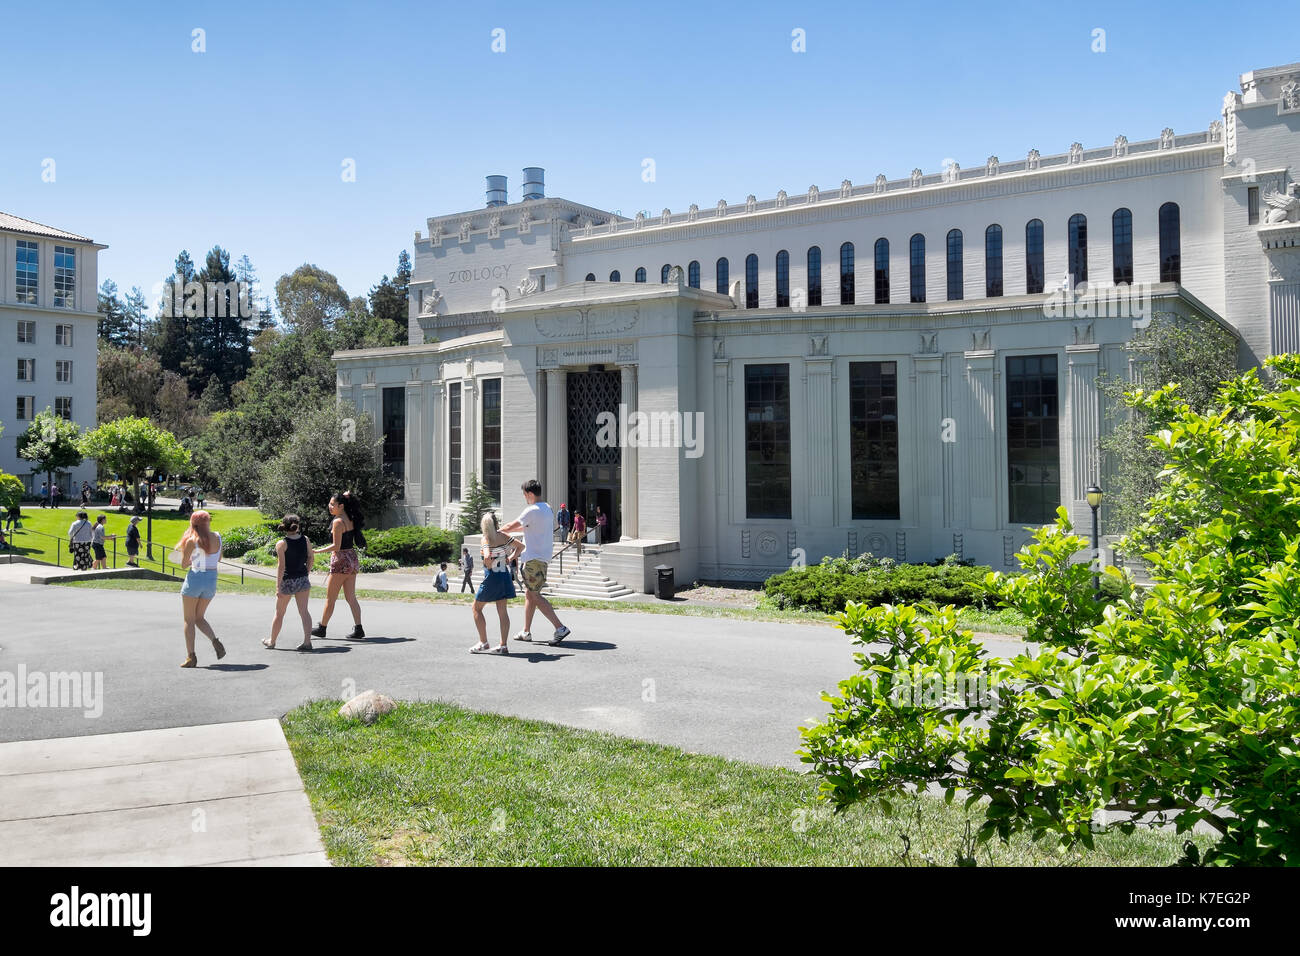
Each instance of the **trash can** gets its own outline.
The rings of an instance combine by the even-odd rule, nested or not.
[[[664,565],[660,565],[655,567],[656,573],[656,597],[662,600],[669,600],[673,598],[675,593],[674,568]]]

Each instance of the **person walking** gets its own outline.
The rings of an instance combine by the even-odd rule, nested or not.
[[[309,574],[311,559],[310,542],[300,530],[301,520],[297,514],[285,514],[278,528],[284,537],[276,542],[277,564],[276,609],[270,636],[262,641],[263,646],[274,650],[289,601],[294,599],[303,627],[303,640],[295,649],[301,651],[312,651],[312,621],[308,608],[311,584]]]
[[[40,503],[39,507],[44,509],[50,507],[50,493],[46,482],[42,482],[39,495]]]
[[[197,505],[200,510],[205,509],[206,505],[206,493],[201,487],[195,490],[195,497],[197,501]]]
[[[449,583],[447,573],[447,564],[444,562],[440,564],[440,571],[435,577],[434,584],[435,590],[440,593],[445,593],[449,592]]]
[[[572,518],[566,503],[562,503],[556,517],[560,533],[560,539],[562,542],[567,540]]]
[[[573,514],[573,529],[569,535],[569,539],[575,546],[575,554],[580,560],[583,546],[587,531],[586,523],[584,515],[579,511],[575,510]]]
[[[15,527],[21,520],[21,507],[19,502],[15,501],[8,506],[5,520],[6,522],[7,530],[11,535]]]
[[[77,512],[77,520],[70,525],[68,532],[69,545],[73,558],[73,569],[77,571],[91,570],[92,566],[91,547],[93,540],[93,529],[85,510]]]
[[[175,548],[180,554],[179,566],[188,569],[181,591],[184,620],[184,634],[187,656],[181,668],[196,668],[195,638],[196,628],[210,639],[218,661],[225,656],[226,650],[205,618],[205,611],[215,596],[217,585],[217,573],[222,551],[221,536],[210,529],[210,516],[207,511],[198,510],[191,515],[189,526]]]
[[[531,625],[535,612],[539,610],[555,629],[552,640],[547,643],[555,646],[570,635],[571,631],[560,621],[548,599],[541,593],[546,585],[547,566],[553,554],[553,539],[554,515],[550,507],[542,498],[542,488],[538,479],[528,479],[521,487],[527,506],[517,519],[500,529],[504,534],[522,530],[524,537],[524,551],[520,558],[525,588],[525,615],[524,630],[515,636],[517,641],[532,642]]]
[[[462,547],[461,567],[464,575],[462,583],[461,593],[463,593],[468,589],[473,594],[474,588],[472,577],[473,571],[473,559],[467,547]]]
[[[355,594],[357,577],[360,567],[356,546],[364,547],[366,542],[362,528],[364,518],[357,498],[350,491],[332,495],[328,507],[333,518],[331,525],[332,543],[328,546],[316,549],[315,553],[331,553],[325,607],[319,622],[311,632],[311,636],[323,638],[341,588],[354,620],[354,628],[345,638],[349,640],[361,640],[366,637],[361,620],[361,610]]]
[[[100,514],[97,518],[92,529],[92,546],[94,554],[94,570],[107,570],[105,543],[106,539],[117,537],[106,535],[106,515]]]
[[[63,491],[60,485],[56,483],[53,488],[51,493],[52,497],[52,507],[56,509],[59,507],[60,500],[63,496]]]
[[[524,549],[524,545],[498,529],[495,516],[490,512],[483,515],[481,521],[482,544],[481,555],[483,562],[484,576],[475,597],[472,609],[473,618],[479,635],[479,642],[469,649],[471,653],[507,655],[509,629],[508,600],[517,596],[509,566]],[[490,603],[496,606],[500,628],[500,643],[495,648],[488,643],[483,607]]]
[[[82,508],[88,508],[90,502],[91,492],[90,487],[87,481],[83,480],[80,493]]]
[[[135,515],[129,521],[126,539],[126,546],[128,558],[127,567],[139,567],[138,558],[141,537],[138,526],[142,519],[139,515]]]
[[[596,507],[596,545],[603,544],[605,539],[608,520],[608,516],[604,513],[598,504]]]

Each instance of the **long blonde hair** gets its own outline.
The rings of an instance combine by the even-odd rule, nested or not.
[[[491,512],[487,512],[482,516],[480,524],[484,548],[499,547],[509,541],[509,536],[499,533],[495,515]]]
[[[204,553],[209,552],[212,541],[212,533],[210,527],[211,514],[204,510],[197,510],[191,514],[189,526],[176,546],[176,550],[182,550],[188,541],[195,541]]]

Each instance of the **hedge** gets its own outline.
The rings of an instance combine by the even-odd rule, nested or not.
[[[402,566],[424,566],[445,561],[451,562],[459,552],[460,538],[455,532],[445,529],[413,525],[408,525],[386,530],[366,531],[367,544],[364,552],[370,557],[391,560]]]
[[[852,560],[846,558],[826,559],[819,565],[788,571],[768,578],[764,585],[764,591],[771,604],[781,609],[809,609],[827,613],[843,611],[849,601],[875,606],[879,605],[932,601],[939,605],[989,607],[993,602],[983,583],[989,567],[970,565],[953,558],[934,564],[898,564],[890,559],[876,559],[868,554]]]

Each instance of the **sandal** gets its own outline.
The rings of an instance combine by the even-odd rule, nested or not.
[[[261,642],[264,647],[268,649],[276,649],[276,645],[271,638],[266,638]]]
[[[183,668],[195,668],[197,665],[197,656],[191,653],[180,666]]]

